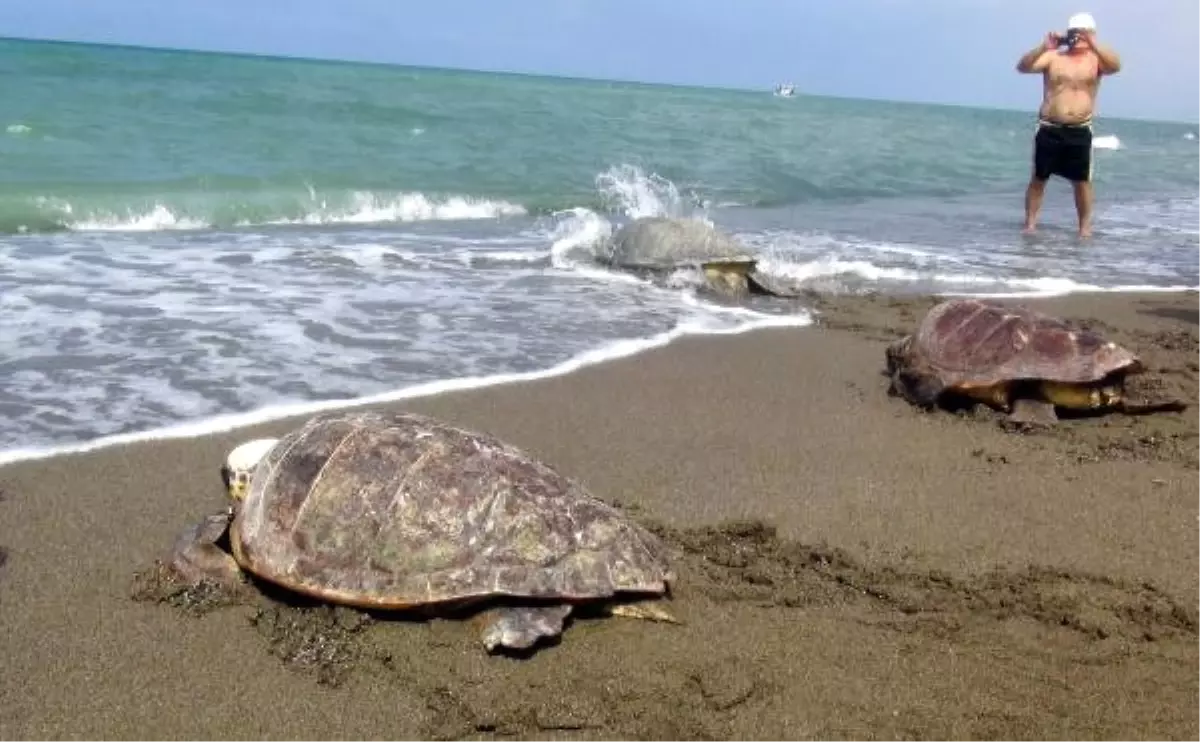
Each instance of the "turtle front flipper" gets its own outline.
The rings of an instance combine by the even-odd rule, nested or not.
[[[232,517],[228,510],[221,513],[210,515],[183,530],[176,539],[171,551],[168,566],[178,580],[191,584],[210,582],[229,587],[234,587],[242,584],[242,572],[233,557],[218,545],[227,536]]]
[[[683,623],[657,599],[613,604],[607,610],[614,616],[647,620],[675,624]]]
[[[1054,405],[1042,400],[1027,398],[1020,398],[1012,401],[1012,409],[1009,415],[1010,422],[1028,425],[1038,425],[1049,426],[1055,424],[1058,420]]]
[[[489,610],[480,615],[478,619],[483,625],[480,638],[488,652],[492,652],[501,647],[510,650],[527,650],[540,639],[558,636],[562,633],[565,620],[572,610],[571,604],[563,603],[543,606],[502,607]]]

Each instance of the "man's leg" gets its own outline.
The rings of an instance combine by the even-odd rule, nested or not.
[[[1093,188],[1091,181],[1074,181],[1073,185],[1075,206],[1078,218],[1078,234],[1080,238],[1089,238],[1092,233]]]
[[[1090,238],[1092,231],[1093,192],[1092,182],[1093,146],[1091,127],[1080,127],[1067,130],[1070,139],[1063,148],[1063,175],[1072,182],[1076,211],[1078,219],[1078,234],[1080,238]]]
[[[1031,177],[1025,193],[1025,221],[1023,231],[1029,235],[1036,230],[1036,224],[1042,203],[1047,179],[1039,178],[1036,172]]]
[[[1034,138],[1032,171],[1025,195],[1025,219],[1023,231],[1026,235],[1034,233],[1042,204],[1046,184],[1054,170],[1054,164],[1056,153],[1055,141],[1051,133],[1039,126]]]

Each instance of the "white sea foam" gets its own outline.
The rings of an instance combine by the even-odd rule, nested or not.
[[[22,123],[16,123],[6,126],[6,133],[16,135],[26,134],[32,132],[32,127]]]
[[[1101,135],[1093,138],[1093,148],[1097,149],[1112,150],[1117,150],[1123,147],[1121,140],[1115,135]]]
[[[554,216],[557,221],[550,235],[551,244],[550,256],[553,267],[563,269],[573,269],[592,273],[596,251],[612,233],[613,225],[604,217],[588,209],[580,207],[563,212],[558,212]]]
[[[995,291],[977,291],[965,289],[940,289],[941,293],[974,296],[1046,297],[1089,292],[1175,292],[1193,290],[1198,287],[1183,285],[1157,286],[1139,284],[1103,286],[1081,282],[1061,277],[1015,277],[993,276],[965,273],[945,273],[921,271],[910,268],[880,266],[864,260],[844,260],[833,257],[826,257],[816,260],[798,263],[767,259],[759,265],[766,272],[801,284],[816,282],[821,279],[849,276],[872,283],[882,282],[942,284],[948,286],[995,286]]]
[[[946,291],[945,295],[970,296],[984,298],[1043,298],[1086,293],[1177,293],[1189,291],[1200,291],[1200,286],[1174,285],[1167,286],[1155,285],[1140,285],[1136,284],[1112,286],[1099,286],[1074,282],[1069,279],[1053,278],[1042,278],[1020,281],[1004,281],[1011,285],[1028,287],[1024,289],[1017,288],[1008,291],[986,292]]]
[[[242,413],[228,414],[154,429],[101,437],[87,441],[63,445],[12,449],[0,452],[0,465],[69,454],[74,454],[145,441],[199,437],[295,416],[312,415],[327,411],[400,401],[477,388],[532,381],[567,374],[588,366],[632,356],[645,351],[665,346],[675,340],[688,335],[732,335],[768,327],[798,327],[812,324],[811,316],[805,313],[766,317],[739,308],[718,308],[718,312],[735,314],[747,318],[742,322],[724,325],[701,319],[682,322],[670,330],[645,338],[623,340],[584,352],[550,368],[531,372],[494,374],[489,376],[438,380],[414,385],[388,392],[358,398],[295,403],[266,407]]]

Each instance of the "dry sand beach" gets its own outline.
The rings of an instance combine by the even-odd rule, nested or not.
[[[821,299],[817,327],[683,340],[663,349],[547,380],[414,400],[401,405],[514,442],[655,526],[674,549],[679,578],[672,604],[681,626],[616,619],[575,621],[560,642],[525,660],[486,656],[467,622],[371,620],[351,611],[262,601],[197,611],[131,598],[134,573],[150,566],[185,524],[223,505],[217,469],[232,444],[294,425],[292,420],[197,439],[151,442],[0,467],[0,543],[8,554],[0,569],[0,737],[9,738],[1092,738],[1197,738],[1198,412],[1070,420],[1049,431],[1017,432],[985,414],[923,413],[884,393],[883,347],[916,323],[928,299]],[[1099,328],[1143,354],[1151,369],[1144,383],[1197,398],[1197,297],[1192,293],[1081,295],[1029,303]]]

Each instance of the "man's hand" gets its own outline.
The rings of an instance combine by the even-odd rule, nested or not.
[[[1088,48],[1098,57],[1100,74],[1114,74],[1121,69],[1121,61],[1116,52],[1097,41],[1095,31],[1089,30],[1082,30],[1079,35],[1087,42]]]
[[[1027,52],[1019,59],[1016,68],[1019,73],[1034,73],[1043,72],[1049,67],[1050,53],[1058,48],[1061,36],[1056,32],[1050,31],[1041,44]]]

